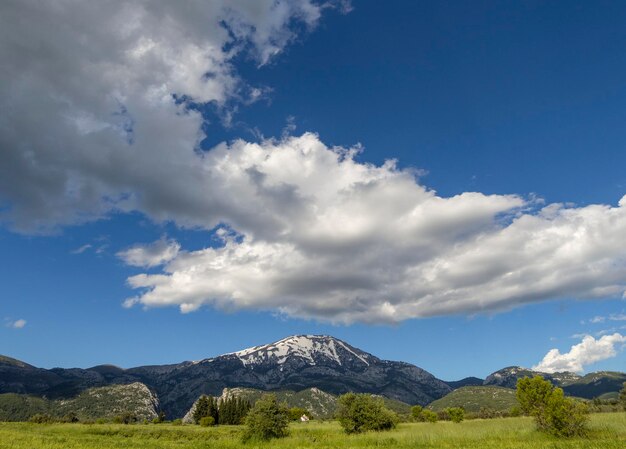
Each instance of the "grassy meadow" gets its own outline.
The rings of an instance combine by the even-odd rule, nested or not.
[[[622,449],[626,447],[626,413],[592,414],[590,435],[585,438],[558,439],[537,432],[530,418],[508,418],[464,421],[458,425],[450,422],[426,423],[402,423],[394,431],[346,436],[336,422],[292,423],[290,437],[265,443],[249,442],[244,445],[240,439],[241,428],[237,426],[225,426],[206,428],[193,425],[177,426],[169,424],[150,425],[78,424],[54,424],[0,423],[0,449],[113,449],[226,448],[238,447],[283,449],[310,448],[429,448],[530,449],[541,448]]]

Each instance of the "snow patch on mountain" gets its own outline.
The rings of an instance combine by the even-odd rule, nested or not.
[[[305,335],[298,335],[286,338],[270,344],[253,347],[229,354],[238,357],[245,366],[256,365],[268,362],[272,362],[281,365],[285,363],[290,357],[298,357],[305,360],[308,364],[313,365],[330,361],[342,365],[346,356],[357,359],[369,366],[369,355],[365,353],[359,353],[340,340],[327,336]]]

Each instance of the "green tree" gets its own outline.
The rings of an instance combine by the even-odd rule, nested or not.
[[[620,401],[624,410],[626,411],[626,382],[624,382],[623,387],[624,388],[620,391],[619,398]]]
[[[424,421],[423,414],[422,416],[423,410],[422,406],[418,405],[414,405],[416,406],[411,407],[411,417],[413,421],[422,422]]]
[[[438,414],[433,411],[428,409],[424,409],[421,413],[422,418],[424,422],[436,423],[438,420]]]
[[[445,409],[447,415],[451,421],[455,423],[459,423],[463,421],[465,417],[465,411],[463,408],[459,407],[450,407]]]
[[[278,402],[275,394],[266,394],[259,399],[248,413],[245,420],[246,428],[243,435],[243,441],[254,440],[269,440],[273,438],[279,438],[287,436],[288,432],[289,418],[289,410],[286,404]]]
[[[342,395],[338,399],[337,419],[347,434],[358,433],[371,430],[376,431],[388,430],[393,429],[397,425],[398,417],[394,412],[386,408],[381,398],[375,398],[368,394],[361,394],[349,393]]]
[[[197,425],[203,417],[210,416],[209,409],[211,400],[207,395],[203,395],[197,400],[195,408],[193,414],[193,420]]]
[[[302,416],[305,415],[310,419],[312,415],[311,415],[307,409],[300,407],[293,407],[289,409],[290,420],[293,421],[299,421]]]
[[[524,413],[534,417],[539,430],[561,437],[584,435],[587,429],[588,411],[585,403],[565,397],[562,388],[555,388],[550,382],[543,379],[539,377],[518,379],[516,396]]]

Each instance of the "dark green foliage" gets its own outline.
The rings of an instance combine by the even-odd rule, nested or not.
[[[77,416],[75,412],[72,411],[68,413],[61,418],[61,422],[70,423],[75,423],[79,422],[79,418]]]
[[[243,435],[243,441],[254,440],[269,440],[273,438],[279,438],[287,436],[288,432],[289,416],[289,410],[285,403],[279,403],[274,394],[267,394],[257,401],[247,415],[245,422],[246,424],[246,429]]]
[[[179,426],[183,425],[182,419],[178,418],[178,419],[173,420],[171,424],[174,426]]]
[[[524,413],[534,417],[539,430],[560,437],[579,436],[585,434],[587,430],[588,412],[586,404],[564,396],[563,389],[554,387],[550,382],[536,375],[533,379],[527,378],[519,379],[517,383],[517,398]]]
[[[200,417],[199,424],[200,426],[205,427],[213,426],[215,425],[215,421],[213,417],[211,416],[205,416],[201,418]]]
[[[155,424],[160,424],[165,422],[166,418],[165,412],[164,411],[160,411],[158,414],[158,416],[152,420],[152,423]]]
[[[54,419],[48,414],[43,414],[39,413],[34,415],[29,418],[28,422],[32,423],[41,424],[46,424],[53,423]]]
[[[137,422],[138,418],[134,413],[130,412],[125,412],[121,414],[114,417],[113,422],[119,424],[133,424]]]
[[[219,419],[219,424],[223,424],[238,425],[243,423],[247,414],[251,408],[251,402],[245,399],[238,397],[232,397],[222,401],[220,401],[218,413]]]
[[[308,416],[306,417],[310,419],[312,416],[309,411],[302,407],[293,407],[289,409],[290,420],[295,421],[299,421],[303,415]]]
[[[623,387],[619,394],[619,400],[621,403],[624,410],[626,411],[626,382],[624,382]]]
[[[32,416],[38,414],[48,414],[52,411],[49,402],[44,399],[36,397],[11,393],[7,393],[5,394],[0,394],[0,421],[27,421]]]
[[[219,421],[217,399],[213,397],[204,395],[198,399],[193,415],[193,419],[196,424],[200,423],[200,420],[205,417],[212,417],[216,425]]]
[[[347,434],[358,433],[371,430],[376,431],[389,430],[396,427],[398,419],[397,414],[386,408],[381,398],[375,398],[368,394],[361,394],[350,393],[342,395],[338,398],[337,419]]]

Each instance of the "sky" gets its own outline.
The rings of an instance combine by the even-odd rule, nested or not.
[[[0,352],[40,367],[87,367],[105,363],[126,367],[202,359],[299,334],[330,334],[381,358],[411,362],[446,380],[486,375],[505,366],[518,365],[549,371],[626,370],[626,88],[626,6],[621,2],[409,2],[285,0],[188,1],[184,6],[163,0],[112,2],[8,0],[0,5],[0,286]]]

